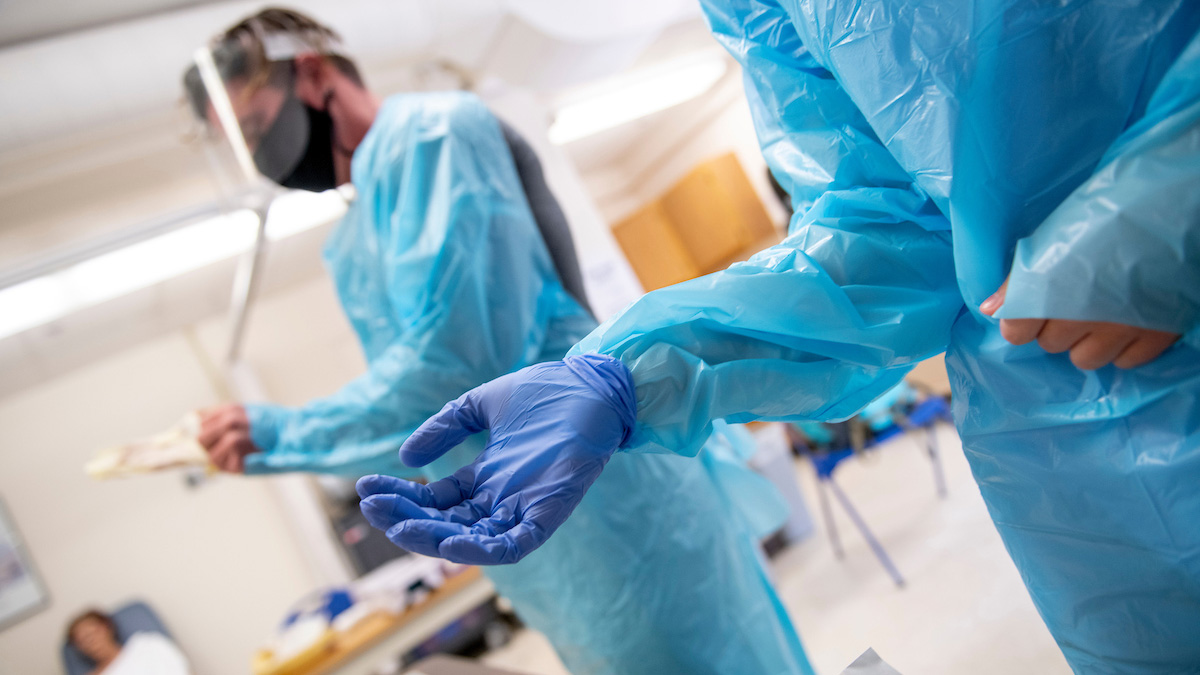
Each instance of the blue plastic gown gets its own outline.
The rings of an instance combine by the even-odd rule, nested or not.
[[[954,411],[966,454],[994,521],[1048,627],[1077,673],[1200,673],[1200,353],[1196,337],[1200,295],[1200,3],[1190,0],[1027,3],[1014,0],[782,0],[703,0],[713,34],[743,64],[748,98],[764,155],[797,210],[787,240],[726,271],[648,294],[581,342],[576,351],[599,351],[623,359],[635,379],[640,412],[628,449],[698,451],[714,419],[836,420],[848,417],[893,386],[915,363],[945,350],[955,396]],[[1102,320],[1188,334],[1158,360],[1134,370],[1079,371],[1066,356],[1008,344],[977,307],[1012,270],[1004,317]]]
[[[356,477],[371,473],[414,475],[396,456],[403,439],[446,401],[490,379],[540,361],[558,359],[596,323],[562,288],[530,211],[496,119],[474,96],[448,93],[389,97],[352,161],[358,197],[326,245],[326,260],[343,306],[366,352],[369,371],[331,396],[297,408],[249,405],[252,436],[263,452],[246,457],[247,474],[311,471]],[[811,673],[800,643],[757,557],[756,536],[778,527],[782,504],[768,482],[740,465],[736,448],[745,448],[736,432],[713,440],[701,463],[670,455],[614,457],[556,538],[517,564],[484,570],[527,623],[546,634],[573,673]],[[469,442],[419,475],[439,479],[471,460],[483,445]]]

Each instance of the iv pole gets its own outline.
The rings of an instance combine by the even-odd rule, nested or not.
[[[239,261],[234,283],[229,319],[230,330],[223,364],[228,390],[241,402],[262,402],[268,400],[265,389],[251,365],[241,358],[241,350],[260,279],[266,248],[266,221],[268,209],[280,190],[261,176],[257,170],[209,47],[203,47],[194,52],[194,59],[218,119],[232,147],[241,178],[252,187],[241,198],[238,206],[253,211],[257,220],[257,230],[253,246]],[[339,544],[312,478],[299,474],[284,474],[268,479],[296,541],[318,582],[323,585],[345,585],[356,577]]]

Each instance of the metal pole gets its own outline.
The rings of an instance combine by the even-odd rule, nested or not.
[[[261,276],[261,269],[267,246],[266,235],[266,217],[269,203],[253,209],[258,222],[255,240],[251,249],[242,255],[239,261],[233,287],[229,318],[230,327],[225,358],[227,364],[236,364],[240,358],[242,344],[248,322],[248,318]]]
[[[260,176],[244,138],[233,106],[209,48],[202,47],[194,52],[194,60],[209,97],[214,112],[232,149],[238,166],[244,179],[253,188],[246,197],[246,207],[253,211],[258,221],[256,236],[251,250],[244,254],[239,262],[232,293],[230,315],[230,330],[225,362],[232,365],[238,361],[251,307],[255,296],[267,243],[265,232],[268,209],[277,191]]]

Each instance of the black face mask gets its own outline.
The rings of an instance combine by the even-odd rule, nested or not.
[[[320,192],[337,187],[333,147],[333,122],[329,112],[315,109],[305,104],[290,93],[275,120],[260,141],[254,155],[255,163],[264,176],[285,187]]]

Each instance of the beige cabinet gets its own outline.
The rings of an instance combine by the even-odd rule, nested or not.
[[[717,271],[779,241],[780,237],[735,155],[730,153],[706,162],[696,167],[664,194],[614,226],[614,235],[646,290],[651,290]]]

